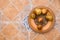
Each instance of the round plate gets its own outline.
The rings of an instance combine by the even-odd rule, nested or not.
[[[30,14],[29,13],[28,21],[29,25],[31,28],[33,30],[37,32],[42,33],[46,32],[52,29],[55,21],[55,16],[51,9],[47,7],[37,7],[33,9],[32,10]]]

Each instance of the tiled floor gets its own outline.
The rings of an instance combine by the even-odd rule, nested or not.
[[[60,40],[60,1],[58,0],[37,0],[39,1],[35,0],[0,0],[0,40]],[[24,19],[27,19],[25,17],[29,18],[26,16],[28,16],[31,10],[35,7],[37,7],[38,6],[44,6],[49,7],[52,11],[53,9],[53,11],[55,15],[56,21],[54,27],[51,31],[47,32],[48,33],[40,34],[35,32],[27,26],[28,27],[25,26],[23,22],[24,22]],[[27,23],[27,25],[28,25],[28,24]]]

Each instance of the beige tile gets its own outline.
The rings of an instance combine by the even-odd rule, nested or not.
[[[55,4],[57,7],[57,9],[60,9],[60,0],[54,0]]]
[[[21,15],[17,14],[19,15],[15,17],[12,21],[19,22],[20,24],[21,20]],[[16,24],[18,24],[17,22]]]
[[[17,36],[13,39],[16,40],[25,40],[25,37],[21,37]]]
[[[22,11],[24,7],[28,5],[29,4],[28,0],[12,0],[13,4],[17,7],[19,11]]]
[[[5,23],[0,22],[0,32],[8,25]]]
[[[20,23],[14,23],[15,26],[19,31],[26,32],[27,30],[25,26],[23,26],[23,24],[18,21]]]
[[[2,33],[0,33],[0,40],[6,40],[6,39]]]
[[[6,26],[7,27],[3,29],[2,32],[7,38],[10,38],[14,36],[18,33],[18,30],[15,28],[16,27],[11,24],[9,24]]]
[[[8,17],[4,16],[6,15],[1,15],[0,20],[0,21],[4,22],[2,21],[9,21]]]
[[[9,4],[9,0],[0,0],[0,9],[4,8],[5,7]]]
[[[60,40],[60,34],[59,36],[54,39],[56,40]]]
[[[17,9],[11,4],[4,9],[3,10],[4,15],[7,16],[11,21],[18,13]]]
[[[44,35],[38,35],[32,40],[45,40],[43,36]]]
[[[48,3],[49,5],[48,0],[43,1],[45,0],[37,0],[39,1],[35,0],[32,0],[32,4],[35,6],[44,6],[45,4],[45,7]]]
[[[59,34],[60,34],[58,30],[54,28],[55,29],[50,30],[48,33],[44,33],[44,37],[45,36],[47,40],[52,40]]]
[[[37,33],[32,30],[30,33],[30,40],[31,40],[39,33]]]
[[[16,34],[16,38],[15,36],[14,40],[26,40],[28,36],[28,32],[26,28],[21,24],[13,23],[15,24],[17,29],[18,29],[19,32],[17,36]]]
[[[15,38],[14,36],[14,40],[26,40],[28,34],[26,33],[28,32],[24,32],[24,33],[20,31],[18,34],[18,36],[17,34]]]

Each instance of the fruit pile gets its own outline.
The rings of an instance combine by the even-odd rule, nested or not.
[[[43,28],[43,26],[44,26],[49,22],[47,21],[52,21],[53,19],[53,17],[51,13],[48,9],[44,8],[35,8],[31,14],[30,13],[30,18],[34,19],[35,23],[36,23],[37,27],[39,30]]]

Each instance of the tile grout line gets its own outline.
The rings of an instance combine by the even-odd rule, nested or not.
[[[11,3],[17,10],[18,12],[19,10],[14,4],[11,0],[8,1],[10,1],[10,5]]]
[[[34,37],[33,38],[32,40],[34,40],[34,39],[38,34]]]
[[[46,40],[48,39],[43,35],[43,38]]]
[[[9,21],[10,19],[6,16],[5,15],[2,10],[3,10],[2,8],[1,12]],[[11,4],[9,3],[10,4],[3,9],[5,9]]]
[[[28,30],[28,36],[29,36],[28,40],[30,40],[30,32]]]

